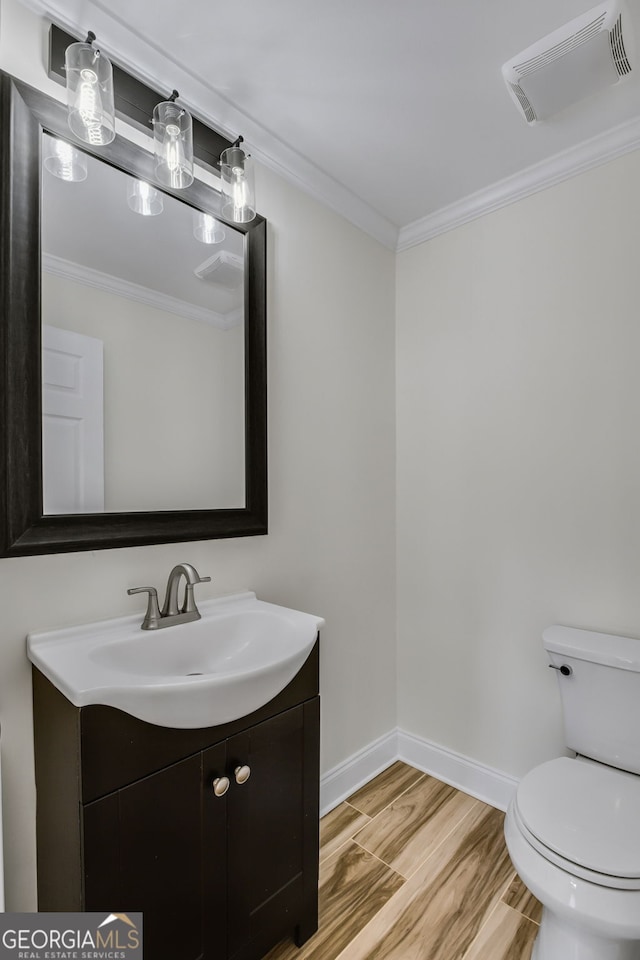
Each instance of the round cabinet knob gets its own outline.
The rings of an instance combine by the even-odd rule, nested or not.
[[[234,773],[235,775],[235,779],[238,784],[244,784],[249,778],[251,774],[250,766],[246,765],[240,765],[235,767]]]
[[[228,790],[230,785],[230,780],[226,777],[219,777],[214,779],[212,785],[213,791],[216,797],[221,797],[225,795]]]

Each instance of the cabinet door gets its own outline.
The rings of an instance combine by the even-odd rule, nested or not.
[[[228,956],[259,956],[279,937],[293,931],[303,907],[304,825],[304,707],[299,705],[230,739],[227,744],[227,765],[232,782],[229,794],[228,814],[229,942]],[[235,781],[234,769],[245,766],[250,768],[250,778],[240,785]]]
[[[197,754],[84,807],[85,909],[114,912],[141,911],[144,916],[144,954],[156,960],[201,960],[213,944],[211,929],[221,922],[211,913],[217,902],[214,873],[205,895],[202,877],[209,869],[211,837],[218,832],[224,845],[226,811],[224,801],[205,813],[207,797],[203,795],[204,755]],[[225,748],[222,744],[206,752],[207,772],[213,773],[216,762],[221,773],[225,765]],[[220,885],[224,897],[224,867],[222,863]],[[207,956],[225,956],[212,950]]]

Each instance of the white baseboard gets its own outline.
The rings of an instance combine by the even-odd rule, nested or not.
[[[321,778],[320,791],[320,808],[322,817],[363,785],[397,760],[401,760],[501,810],[505,811],[518,783],[517,779],[443,747],[401,730],[396,729],[372,743],[329,771]]]
[[[320,782],[320,815],[323,816],[358,789],[393,763],[397,758],[397,732],[393,730],[370,744],[324,774]]]
[[[401,730],[397,730],[398,758],[451,785],[505,812],[518,783],[517,779],[429,741],[420,738]]]

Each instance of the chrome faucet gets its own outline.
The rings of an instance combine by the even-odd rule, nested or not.
[[[167,584],[164,604],[161,611],[159,607],[156,587],[137,587],[128,589],[127,593],[131,595],[145,592],[149,594],[147,610],[141,628],[145,630],[159,629],[181,623],[197,620],[201,618],[194,599],[194,586],[199,583],[210,582],[212,577],[200,577],[195,568],[190,564],[185,563],[176,565],[170,572]],[[178,608],[178,594],[180,583],[183,576],[185,580],[185,592],[183,606]]]

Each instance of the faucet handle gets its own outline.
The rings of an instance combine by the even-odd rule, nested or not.
[[[188,613],[198,615],[193,619],[199,619],[200,615],[195,602],[194,593],[194,586],[198,583],[211,582],[211,577],[199,577],[199,579],[193,583],[186,583],[184,601],[181,611],[181,613]]]
[[[142,593],[149,593],[147,609],[141,628],[142,629],[154,629],[158,628],[161,617],[159,608],[156,588],[149,586],[130,588],[127,591],[128,595],[132,595]]]

